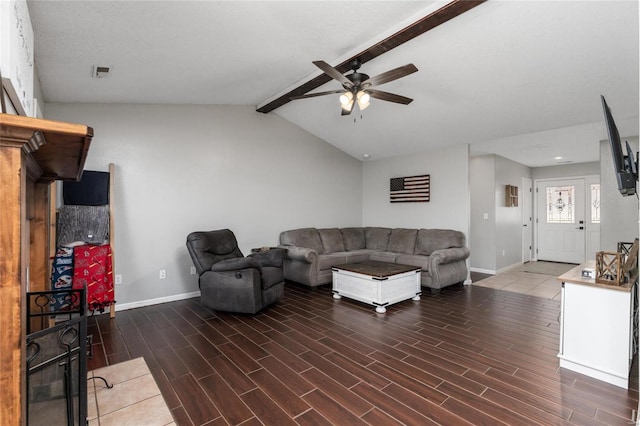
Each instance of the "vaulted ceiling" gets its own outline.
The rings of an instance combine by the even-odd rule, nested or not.
[[[420,71],[379,88],[415,99],[406,106],[374,99],[367,110],[342,117],[336,95],[286,102],[267,113],[279,115],[359,159],[366,152],[372,160],[470,142],[472,153],[495,153],[530,166],[556,165],[555,156],[563,156],[563,161],[581,162],[598,161],[598,141],[606,138],[599,96],[605,95],[623,136],[638,135],[639,85],[638,1],[507,1],[489,0],[365,62],[360,70],[372,76],[407,63],[414,63]],[[35,36],[36,62],[46,102],[219,104],[224,105],[251,105],[259,109],[323,74],[311,63],[320,59],[337,66],[448,5],[443,1],[56,1],[28,0]],[[94,65],[112,67],[108,78],[92,78]],[[340,89],[338,81],[325,81],[312,91]]]

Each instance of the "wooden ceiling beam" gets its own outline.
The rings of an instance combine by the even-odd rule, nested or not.
[[[355,59],[359,59],[363,64],[448,21],[485,2],[487,0],[454,0],[441,8],[411,24],[372,46],[342,62],[334,67],[343,74],[350,70],[350,63]],[[323,73],[256,109],[262,113],[268,113],[291,101],[291,97],[303,95],[329,82],[332,78]]]

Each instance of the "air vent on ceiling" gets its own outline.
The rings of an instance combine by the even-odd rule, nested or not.
[[[110,71],[110,67],[108,66],[100,66],[94,65],[93,70],[93,74],[91,75],[95,78],[103,78],[108,76]]]

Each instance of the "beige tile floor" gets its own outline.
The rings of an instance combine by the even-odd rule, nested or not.
[[[522,267],[515,269],[492,276],[472,283],[474,286],[485,287],[531,295],[548,299],[560,300],[561,284],[557,279],[557,275],[539,273],[525,272]],[[568,270],[576,265],[568,265]]]
[[[88,412],[89,426],[125,426],[129,425],[136,426],[151,425],[156,426],[175,425],[173,418],[148,367],[143,358],[138,358],[94,370],[88,372],[88,378],[100,376],[105,378],[114,388],[107,388],[104,381],[98,379],[88,380]]]

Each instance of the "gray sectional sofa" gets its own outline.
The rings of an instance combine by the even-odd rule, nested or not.
[[[332,282],[332,266],[348,263],[355,263],[373,260],[421,267],[421,286],[430,288],[434,294],[444,287],[467,280],[468,271],[466,261],[469,256],[469,250],[465,245],[465,235],[460,231],[440,229],[416,229],[369,227],[354,227],[350,228],[304,228],[285,231],[280,234],[280,247],[288,249],[284,264],[284,279],[314,287]]]

